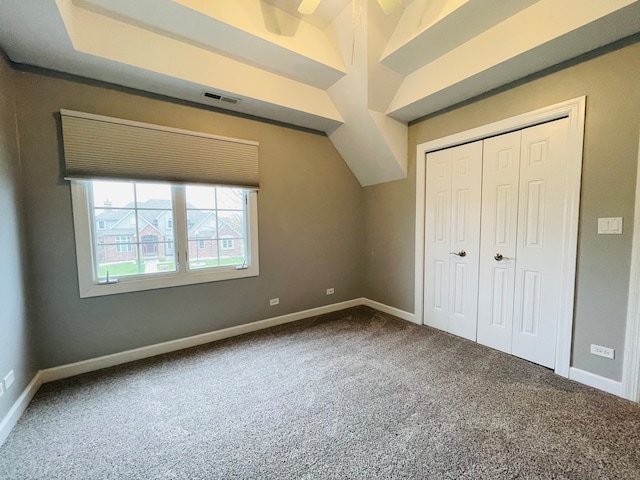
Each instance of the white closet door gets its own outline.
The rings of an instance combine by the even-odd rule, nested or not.
[[[450,218],[451,214],[451,150],[443,150],[438,152],[428,154],[426,161],[425,249],[424,292],[424,324],[443,330],[447,330],[448,321],[449,287]]]
[[[425,275],[424,284],[424,324],[474,340],[476,336],[479,254],[482,160],[482,142],[473,143],[428,154],[426,161]]]
[[[555,366],[556,336],[560,299],[563,236],[564,206],[567,174],[566,169],[566,154],[569,120],[564,119],[522,130],[517,243],[512,354],[550,368]]]
[[[483,147],[482,224],[481,239],[477,338],[477,342],[508,353],[512,352],[513,308],[515,282],[517,225],[521,137],[521,131],[485,139]]]
[[[480,230],[482,177],[482,141],[451,148],[451,231],[449,273],[449,313],[448,332],[475,341],[477,321]]]

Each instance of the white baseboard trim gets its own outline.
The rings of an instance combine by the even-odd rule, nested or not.
[[[414,314],[365,298],[359,298],[351,300],[310,309],[224,329],[143,347],[60,366],[41,370],[37,373],[10,410],[0,424],[0,446],[4,442],[42,384],[150,357],[172,352],[255,331],[283,324],[356,306],[364,305],[395,316],[410,322],[417,323]]]
[[[623,393],[622,382],[612,380],[586,371],[574,367],[570,367],[569,374],[569,378],[575,381],[595,388],[612,394],[617,396],[624,397]]]
[[[206,333],[147,346],[82,361],[42,370],[42,382],[46,383],[134,361],[209,343],[214,341],[232,337],[287,323],[348,308],[362,304],[361,299],[355,299],[271,318]]]
[[[366,298],[362,298],[362,305],[370,307],[397,317],[410,322],[418,324],[421,324],[416,318],[414,314],[378,302]]]
[[[27,386],[6,415],[0,423],[0,446],[3,444],[18,421],[24,412],[42,384],[42,377],[39,371]]]

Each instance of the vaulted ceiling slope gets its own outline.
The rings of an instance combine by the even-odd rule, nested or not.
[[[363,186],[404,178],[407,166],[407,122],[439,110],[624,37],[640,31],[640,0],[405,0],[391,15],[385,15],[376,0],[323,0],[314,15],[305,16],[297,13],[297,0],[0,0],[0,46],[12,61],[47,68],[262,117],[326,132]]]

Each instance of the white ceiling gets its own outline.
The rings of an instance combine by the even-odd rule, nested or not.
[[[376,0],[323,0],[315,14],[306,17],[297,13],[297,0],[0,0],[0,46],[14,62],[33,65],[249,114],[326,132],[362,185],[368,185],[406,177],[407,147],[407,122],[439,110],[624,37],[640,31],[640,0],[407,0],[389,16],[383,14]],[[239,99],[236,105],[203,97],[204,90]]]

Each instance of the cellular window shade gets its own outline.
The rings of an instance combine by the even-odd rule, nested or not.
[[[254,142],[171,128],[66,110],[61,110],[64,151],[65,179],[85,179],[90,178],[148,180],[233,186],[257,189],[259,185],[258,142]]]

